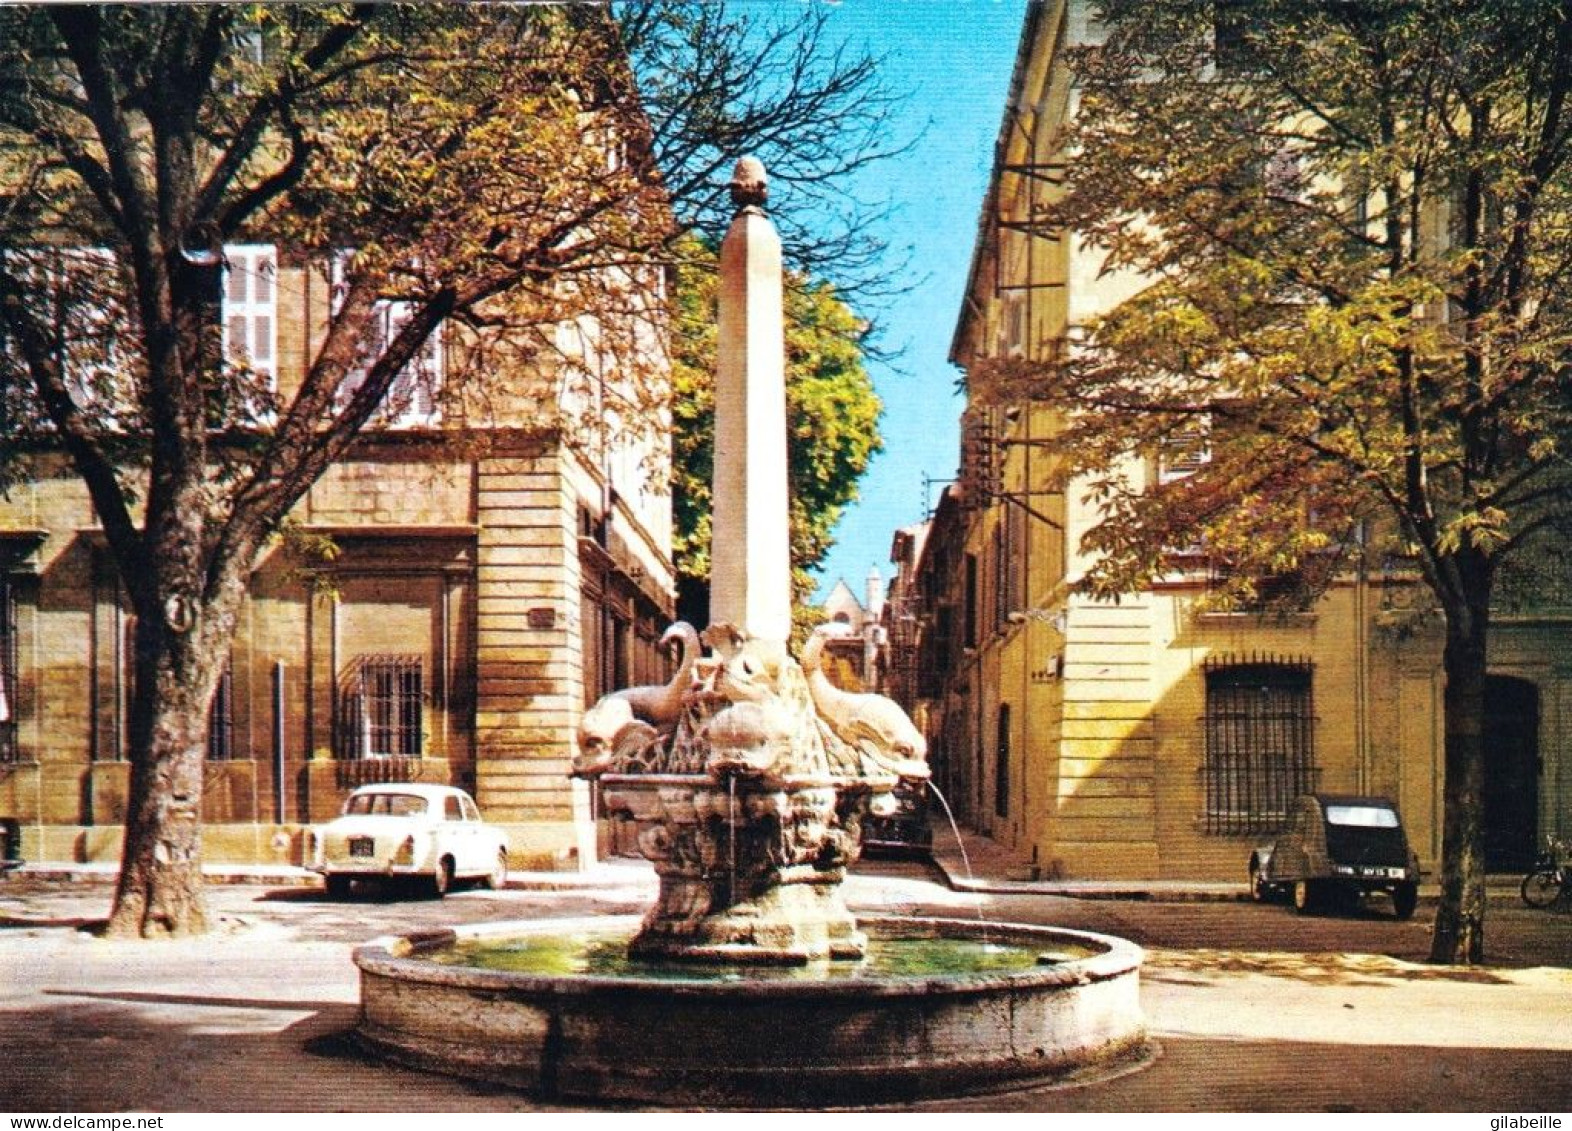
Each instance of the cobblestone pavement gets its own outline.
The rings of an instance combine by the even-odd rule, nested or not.
[[[931,1110],[1378,1110],[1567,1111],[1572,1100],[1572,911],[1533,912],[1503,897],[1490,906],[1491,967],[1467,970],[1426,967],[1429,906],[1405,924],[1380,910],[1301,918],[1282,905],[1084,899],[1042,895],[968,895],[941,886],[921,865],[879,863],[849,880],[850,900],[861,910],[1042,922],[1120,934],[1148,948],[1141,993],[1157,1055],[1146,1068],[1098,1083],[975,1096],[920,1105]],[[0,1109],[62,1112],[98,1110],[538,1110],[530,1096],[390,1067],[362,1057],[345,1038],[356,1016],[357,980],[349,956],[352,945],[381,934],[462,922],[638,911],[654,893],[648,872],[629,867],[626,882],[586,891],[465,891],[439,902],[372,895],[332,902],[314,888],[237,885],[210,889],[219,929],[203,939],[156,943],[108,942],[91,933],[108,909],[109,886],[0,879],[0,1027],[7,1047],[0,1059]]]

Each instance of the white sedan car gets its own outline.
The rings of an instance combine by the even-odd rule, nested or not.
[[[445,786],[403,783],[367,785],[355,789],[346,800],[340,816],[309,835],[306,866],[323,876],[329,896],[344,897],[355,880],[419,880],[436,896],[443,896],[458,879],[478,879],[489,888],[501,888],[507,873],[507,839],[501,831],[484,823],[474,802],[465,791]]]

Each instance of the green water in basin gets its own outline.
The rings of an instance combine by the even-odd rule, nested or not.
[[[421,959],[445,965],[537,976],[603,976],[693,982],[730,982],[855,981],[859,979],[927,979],[1011,974],[1088,957],[1099,952],[1067,939],[1047,940],[1047,945],[1025,946],[1017,943],[943,937],[872,938],[863,960],[827,960],[800,966],[711,964],[707,963],[636,960],[627,955],[628,936],[623,932],[584,932],[527,934],[498,939],[462,940],[444,948],[419,954]]]

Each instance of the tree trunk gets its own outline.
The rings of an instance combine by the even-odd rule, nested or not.
[[[1482,832],[1484,758],[1483,743],[1484,694],[1487,671],[1486,645],[1489,613],[1489,576],[1483,581],[1484,598],[1471,593],[1469,601],[1446,609],[1444,720],[1445,749],[1443,835],[1440,878],[1441,894],[1432,934],[1431,962],[1452,964],[1473,964],[1485,961],[1486,876]]]
[[[208,930],[209,918],[201,875],[201,812],[209,704],[221,673],[229,641],[187,627],[178,631],[183,613],[167,619],[160,611],[138,614],[135,633],[135,681],[130,714],[130,791],[120,874],[107,933],[119,937],[154,937],[199,934]]]

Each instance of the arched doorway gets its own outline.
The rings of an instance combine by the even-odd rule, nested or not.
[[[1531,867],[1537,850],[1540,761],[1538,746],[1539,716],[1539,693],[1536,685],[1523,679],[1504,676],[1488,676],[1485,689],[1483,823],[1484,848],[1488,870],[1495,872],[1521,872]]]

